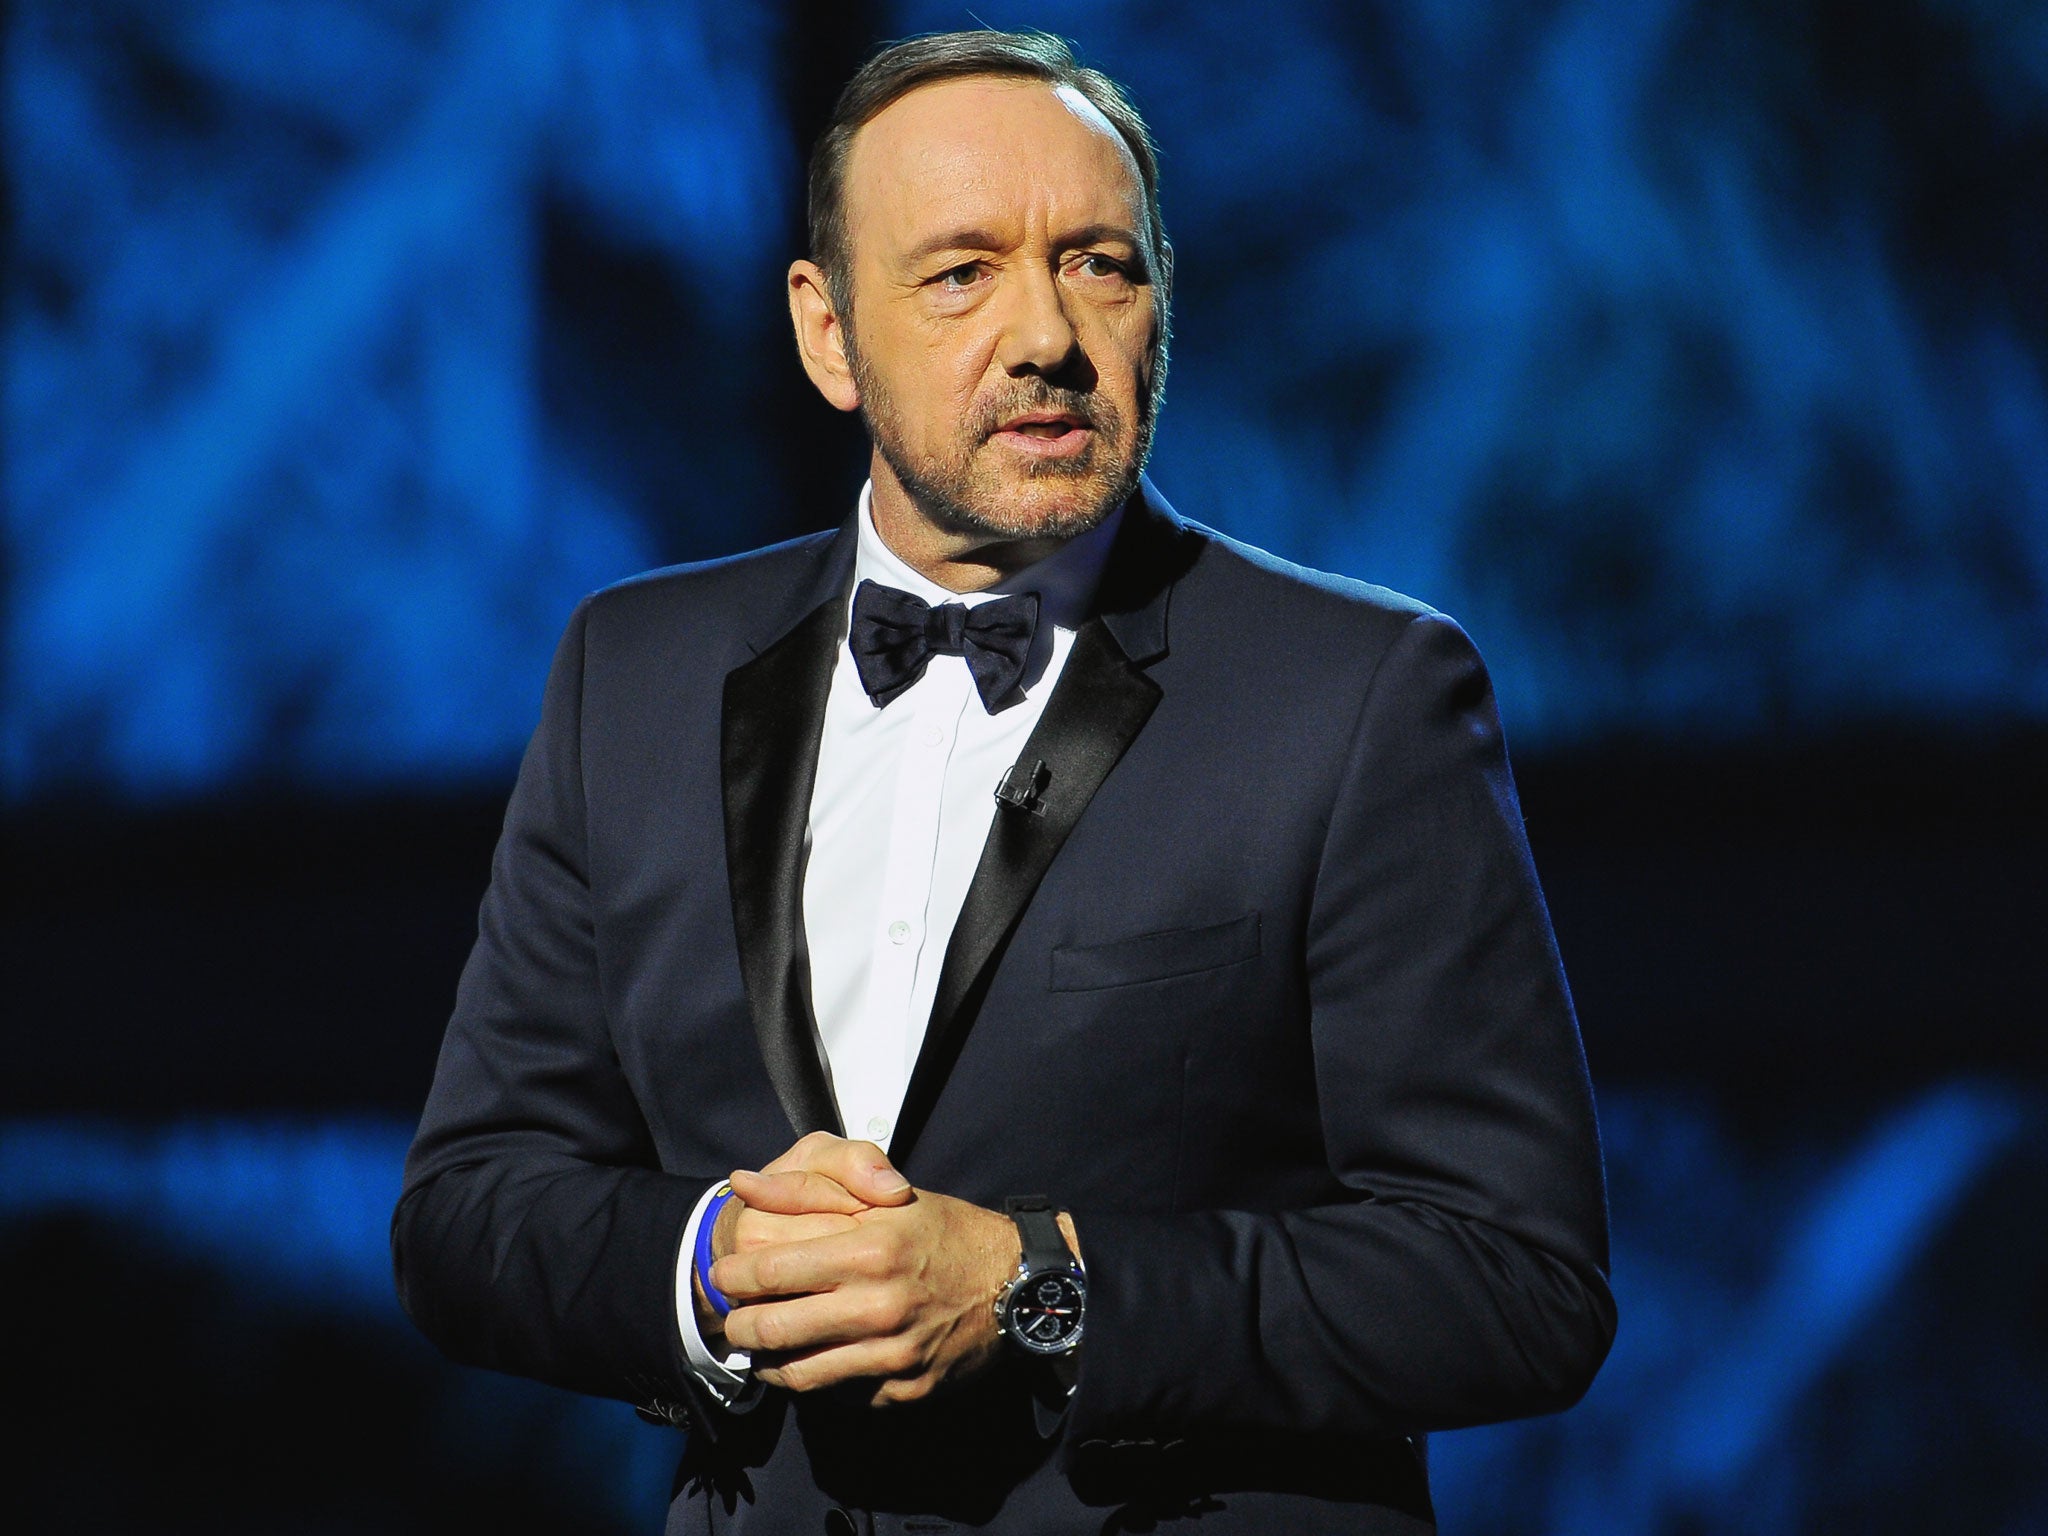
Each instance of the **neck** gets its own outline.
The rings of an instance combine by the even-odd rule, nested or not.
[[[893,554],[934,583],[953,592],[979,592],[1045,558],[1067,541],[1056,537],[1016,538],[945,528],[916,502],[877,451],[871,466],[872,495],[871,506],[876,531]]]

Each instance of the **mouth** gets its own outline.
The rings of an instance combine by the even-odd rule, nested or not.
[[[1038,456],[1063,456],[1081,451],[1093,436],[1092,424],[1078,413],[1041,411],[1020,414],[1003,422],[992,436],[996,440],[1014,448]]]

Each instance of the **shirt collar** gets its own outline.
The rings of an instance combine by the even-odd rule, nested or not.
[[[1123,513],[1121,505],[1094,529],[1072,538],[1048,556],[980,591],[961,593],[944,588],[907,565],[883,541],[875,527],[871,510],[872,481],[865,483],[859,496],[854,581],[871,580],[907,592],[934,606],[954,601],[971,607],[1010,593],[1033,591],[1040,593],[1041,612],[1063,628],[1077,628],[1089,615]]]

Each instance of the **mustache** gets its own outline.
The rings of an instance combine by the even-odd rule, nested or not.
[[[1122,418],[1115,405],[1092,391],[1075,390],[1040,380],[1032,385],[1008,392],[983,404],[976,411],[974,427],[978,440],[987,440],[1007,421],[1023,414],[1040,412],[1070,414],[1089,428],[1104,429],[1112,437],[1121,426]]]

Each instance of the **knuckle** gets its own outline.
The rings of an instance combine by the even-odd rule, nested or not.
[[[850,1257],[853,1265],[861,1273],[876,1277],[886,1276],[894,1271],[895,1243],[886,1236],[877,1236],[870,1232],[864,1241],[856,1247]]]
[[[893,1297],[886,1292],[876,1292],[863,1298],[858,1307],[856,1321],[865,1333],[872,1335],[895,1334],[901,1327],[901,1308]]]

